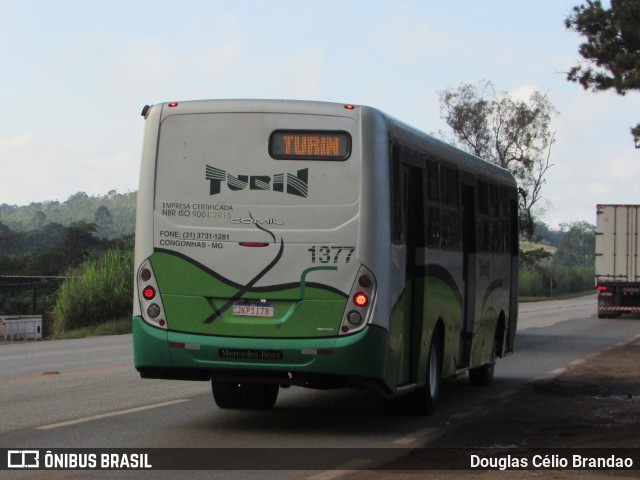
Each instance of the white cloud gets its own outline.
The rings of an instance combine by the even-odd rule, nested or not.
[[[107,153],[100,147],[88,142],[80,142],[74,139],[65,138],[53,143],[31,138],[30,133],[11,138],[0,139],[0,148],[2,152],[2,174],[0,178],[0,203],[19,204],[27,204],[33,201],[48,200],[64,200],[74,193],[82,190],[92,195],[103,194],[114,188],[123,191],[130,190],[137,182],[139,163],[126,151]],[[64,158],[64,165],[59,161]]]
[[[612,184],[615,185],[624,182],[632,181],[640,177],[640,169],[639,158],[630,155],[626,156],[613,156],[605,161],[606,168],[602,169],[602,173],[607,173],[605,178],[609,178]]]
[[[516,100],[522,101],[528,103],[532,94],[538,91],[541,91],[542,89],[536,85],[526,84],[528,85],[521,85],[513,89],[508,92],[509,96]]]
[[[32,143],[32,138],[30,133],[25,132],[16,136],[5,138],[0,138],[0,148],[5,156],[11,155],[13,149],[18,150],[25,147],[31,143]]]
[[[595,195],[599,197],[609,194],[611,191],[611,183],[589,183],[589,184],[582,185],[583,194],[585,192],[591,195]]]

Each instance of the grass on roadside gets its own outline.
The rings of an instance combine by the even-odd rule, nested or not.
[[[541,297],[533,296],[520,296],[518,299],[519,302],[538,302],[554,300],[562,300],[581,297],[586,296],[593,295],[597,293],[595,289],[577,293],[570,293],[549,297],[539,296]]]
[[[54,335],[61,335],[65,332],[82,331],[86,328],[90,331],[108,324],[114,319],[122,318],[132,312],[133,276],[133,252],[128,250],[124,251],[116,248],[108,251],[100,258],[87,261],[75,270],[73,277],[64,282],[59,289],[53,311],[54,315],[53,328]]]
[[[56,334],[51,337],[52,340],[69,339],[73,339],[106,335],[117,335],[131,333],[132,331],[132,322],[131,318],[121,318],[123,319],[105,322],[99,325],[82,327]]]

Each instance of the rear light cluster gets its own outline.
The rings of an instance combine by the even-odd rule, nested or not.
[[[355,282],[352,288],[342,321],[340,329],[340,335],[352,334],[363,329],[368,323],[373,306],[375,296],[376,286],[375,279],[373,275],[364,265],[359,271]]]
[[[162,303],[158,292],[158,288],[150,262],[147,259],[139,269],[137,283],[138,293],[143,319],[149,324],[159,328],[166,329],[168,328]]]

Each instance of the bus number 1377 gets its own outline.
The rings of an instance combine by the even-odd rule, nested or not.
[[[351,258],[355,250],[355,247],[333,246],[316,246],[314,245],[307,250],[311,255],[311,263],[318,263],[327,264],[331,263],[336,264],[340,261],[344,261],[344,263],[350,263]]]

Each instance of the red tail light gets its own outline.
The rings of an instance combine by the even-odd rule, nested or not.
[[[371,272],[362,264],[359,270],[351,289],[349,296],[350,300],[346,306],[340,328],[339,335],[348,335],[353,334],[364,329],[370,322],[375,302],[376,286],[375,278]]]
[[[367,295],[363,292],[359,292],[354,296],[353,300],[355,305],[359,307],[364,307],[368,304],[369,300]]]
[[[143,289],[143,295],[146,300],[151,300],[156,296],[156,292],[154,288],[150,286],[148,286]]]

